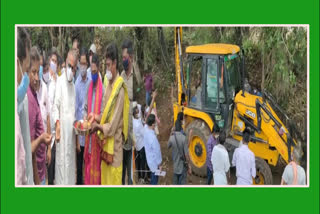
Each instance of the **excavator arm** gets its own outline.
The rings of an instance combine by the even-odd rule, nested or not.
[[[180,106],[181,104],[181,100],[183,92],[185,95],[185,85],[183,72],[182,53],[182,27],[175,27],[175,64],[176,78],[176,82],[178,86],[178,102]]]

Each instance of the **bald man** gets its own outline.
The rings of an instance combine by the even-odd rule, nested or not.
[[[75,185],[76,181],[76,142],[75,133],[73,129],[73,123],[75,120],[75,90],[74,81],[73,81],[77,66],[77,54],[75,50],[68,51],[66,62],[66,67],[62,73],[61,77],[58,79],[53,109],[53,118],[55,123],[56,131],[56,152],[55,175],[55,184],[60,185]]]
[[[306,175],[305,171],[299,164],[299,154],[297,150],[294,150],[292,153],[292,159],[293,159],[285,168],[282,177],[281,185],[306,185]]]

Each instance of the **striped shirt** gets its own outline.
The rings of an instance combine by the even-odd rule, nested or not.
[[[207,153],[206,160],[207,167],[211,170],[212,173],[213,169],[211,161],[212,151],[214,147],[217,143],[217,139],[211,135],[210,136],[206,145],[206,149]]]

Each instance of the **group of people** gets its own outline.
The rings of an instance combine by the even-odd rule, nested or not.
[[[209,138],[206,146],[207,156],[207,184],[211,186],[212,182],[215,185],[229,185],[231,184],[229,155],[227,150],[224,145],[226,140],[226,133],[220,130],[218,126],[214,126],[212,134]],[[258,183],[260,182],[260,176],[256,174],[256,165],[255,156],[248,146],[250,139],[250,131],[246,129],[242,132],[243,137],[238,148],[235,149],[232,159],[232,166],[236,168],[236,185],[252,185],[253,182]],[[306,178],[304,169],[299,164],[298,154],[296,150],[292,152],[292,161],[285,167],[281,181],[281,185],[306,185]]]
[[[134,72],[133,59],[133,45],[131,40],[124,40],[121,47],[122,64],[123,70],[119,72],[118,48],[113,41],[106,48],[104,56],[106,70],[104,75],[100,72],[101,67],[95,44],[91,44],[89,49],[83,47],[79,50],[79,40],[75,39],[65,58],[59,55],[57,49],[53,47],[48,57],[41,53],[36,46],[31,47],[31,41],[27,29],[18,27],[16,73],[17,108],[15,112],[16,158],[16,184],[21,185],[76,185],[118,185],[133,184],[134,176],[138,176],[138,184],[158,184],[163,165],[161,149],[159,141],[159,131],[160,119],[157,114],[156,104],[157,90],[153,90],[152,75],[145,75],[146,105],[138,104],[133,92],[133,76]],[[226,134],[215,125],[206,145],[208,184],[221,185],[230,184],[230,164],[228,152],[224,146]],[[180,112],[177,117],[166,147],[172,151],[173,169],[173,184],[178,185],[187,184],[187,175],[191,173],[191,161],[189,157],[188,146],[190,141],[187,137],[184,128],[184,114]],[[236,166],[237,185],[251,185],[256,177],[255,156],[248,146],[250,139],[250,134],[246,129],[239,147],[235,151],[232,158],[232,166]],[[305,172],[298,164],[296,160],[297,155],[293,154],[293,160],[286,168],[282,177],[282,184],[305,184]],[[75,121],[83,121],[91,130],[85,135],[76,134],[74,125]],[[192,128],[188,134],[192,137]],[[132,164],[135,163],[135,171]]]
[[[122,45],[122,54],[123,72],[119,72],[118,48],[113,41],[106,48],[104,58],[106,66],[106,71],[103,77],[100,71],[100,64],[96,48],[93,43],[88,50],[84,47],[79,50],[79,40],[75,39],[64,60],[53,47],[48,57],[41,54],[37,47],[31,47],[31,40],[27,29],[18,27],[16,73],[17,71],[17,107],[15,112],[16,156],[16,185],[73,185],[77,184],[96,185],[118,185],[125,184],[125,178],[128,177],[128,184],[132,183],[131,169],[132,141],[132,76],[133,72],[132,63],[132,42],[126,38]],[[90,128],[90,132],[84,136],[76,133],[74,123],[81,120]]]
[[[207,184],[211,185],[213,180],[214,185],[226,185],[231,184],[230,177],[230,166],[229,155],[227,150],[224,145],[226,138],[226,134],[224,131],[220,131],[219,127],[215,125],[213,128],[213,131],[209,138],[206,146],[207,156]],[[237,185],[251,185],[253,182],[252,178],[256,178],[255,156],[253,152],[248,148],[248,144],[250,140],[250,136],[249,131],[245,130],[243,133],[243,137],[239,147],[235,149],[232,160],[232,166],[236,166]]]
[[[151,92],[147,98],[147,105],[142,105],[137,102],[134,97],[133,108],[133,136],[135,148],[135,157],[136,169],[138,180],[138,184],[149,184],[154,185],[158,184],[159,177],[156,171],[161,171],[162,155],[159,141],[158,140],[159,131],[157,129],[157,124],[159,120],[156,115],[155,100],[157,96],[157,91],[153,91],[155,92]]]
[[[133,103],[133,136],[135,144],[136,153],[136,171],[138,174],[139,184],[146,184],[157,185],[159,181],[159,172],[161,172],[163,167],[161,147],[159,141],[159,131],[156,129],[160,121],[158,117],[157,119],[155,100],[157,96],[157,90],[153,91],[151,90],[149,96],[147,92],[146,95],[147,105],[138,104],[135,100]],[[170,137],[168,141],[167,148],[172,150],[173,166],[174,175],[173,176],[173,185],[182,185],[187,183],[187,173],[191,174],[191,167],[188,154],[188,141],[183,130],[183,113],[180,112],[174,126]]]

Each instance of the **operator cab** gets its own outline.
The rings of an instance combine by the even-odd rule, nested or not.
[[[240,49],[237,45],[223,44],[205,44],[207,45],[191,46],[187,47],[186,51],[188,58],[186,75],[187,91],[187,103],[188,107],[200,110],[209,114],[215,123],[217,123],[219,127],[226,130],[230,130],[231,126],[233,109],[233,101],[236,94],[241,88],[240,61],[238,54],[239,54]]]

